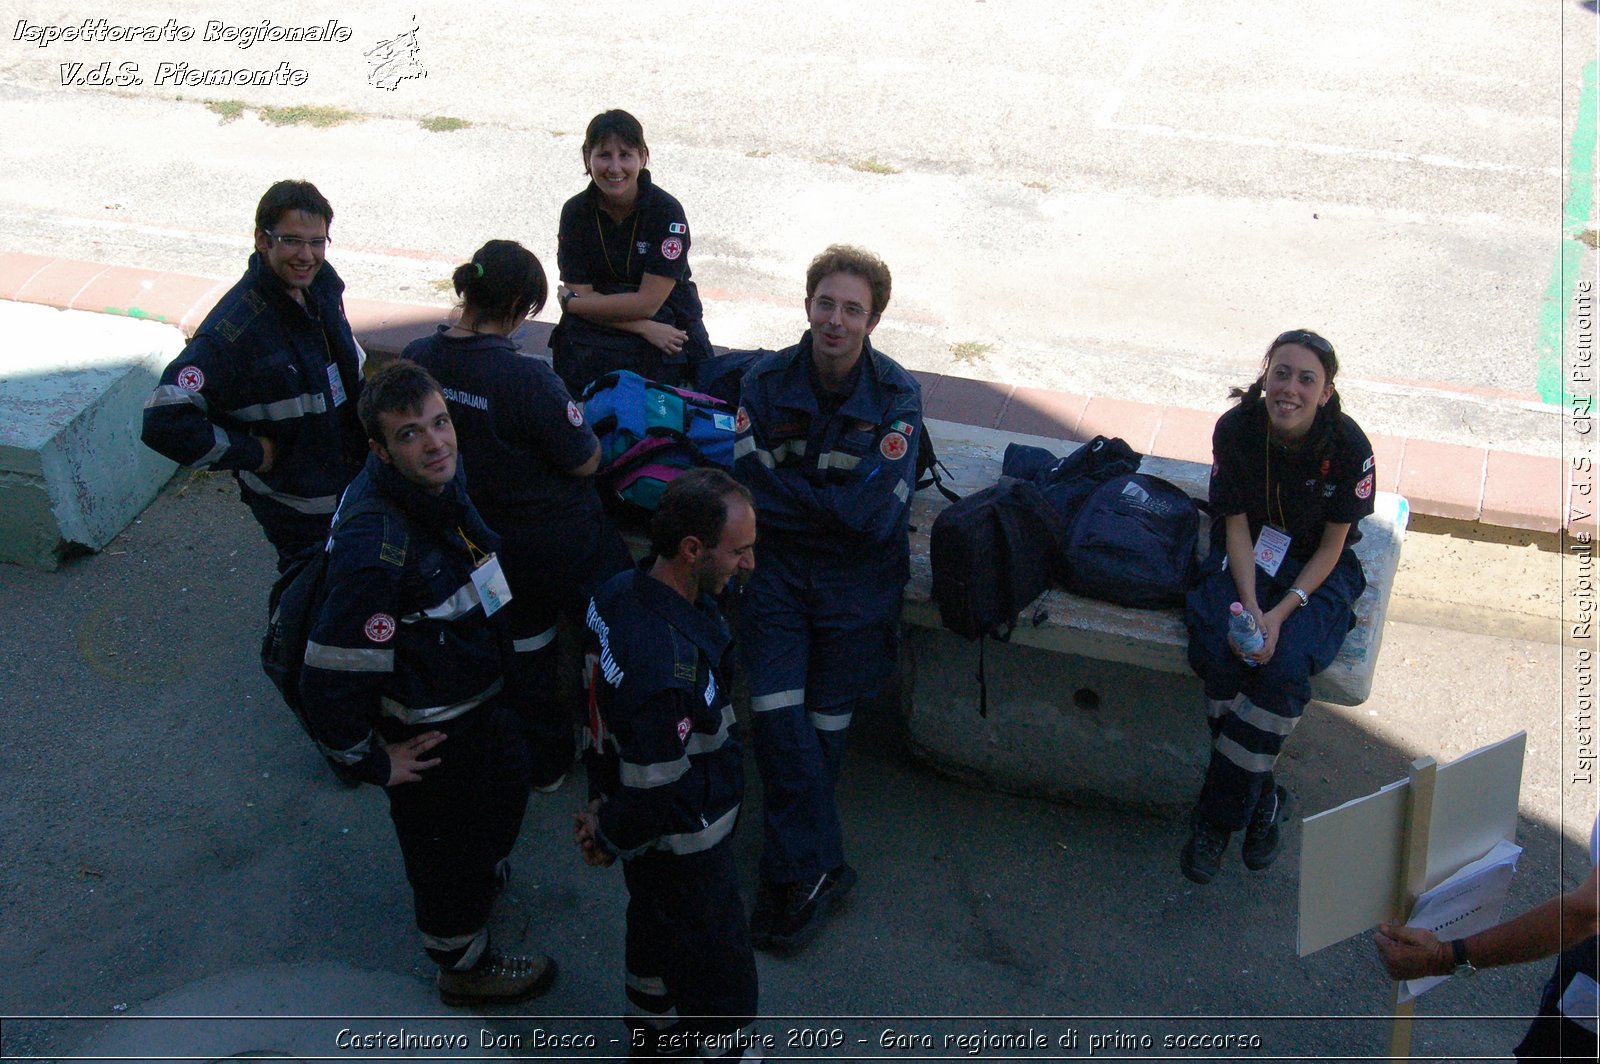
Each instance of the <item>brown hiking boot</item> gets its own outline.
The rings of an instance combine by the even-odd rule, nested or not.
[[[557,967],[553,959],[542,955],[519,956],[488,953],[474,968],[467,970],[439,969],[437,984],[441,1000],[449,1006],[468,1006],[522,1002],[544,993],[554,983]]]

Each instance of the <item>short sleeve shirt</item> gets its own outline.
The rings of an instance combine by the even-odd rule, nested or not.
[[[683,207],[674,197],[654,185],[648,170],[641,170],[636,208],[619,223],[599,207],[599,193],[592,182],[586,190],[568,200],[562,209],[558,238],[558,269],[564,283],[589,285],[602,294],[637,291],[646,274],[670,278],[677,283],[662,308],[671,312],[671,322],[701,321],[703,313],[687,261],[692,238]]]
[[[1269,439],[1265,404],[1258,402],[1243,403],[1222,415],[1214,428],[1210,502],[1217,518],[1239,513],[1248,515],[1252,541],[1259,537],[1263,525],[1270,524],[1291,536],[1289,556],[1303,562],[1309,559],[1319,545],[1326,523],[1350,523],[1346,544],[1351,546],[1360,540],[1359,520],[1373,512],[1376,470],[1371,444],[1355,421],[1343,413],[1319,413],[1317,418],[1336,417],[1329,452],[1322,456],[1307,448],[1290,448]]]
[[[483,335],[460,338],[447,336],[442,325],[436,333],[407,345],[401,356],[421,364],[441,385],[456,431],[459,450],[464,459],[469,495],[492,528],[509,519],[559,517],[580,520],[599,508],[598,496],[589,478],[572,477],[566,472],[587,462],[596,449],[597,439],[559,377],[543,360],[524,354],[506,337]]]

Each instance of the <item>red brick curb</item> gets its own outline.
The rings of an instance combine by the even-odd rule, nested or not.
[[[1571,521],[1560,459],[1421,440],[1374,435],[1380,489],[1404,494],[1415,513],[1533,531],[1555,532]],[[1080,442],[1096,435],[1121,436],[1139,451],[1190,461],[1208,462],[1215,412],[1168,407],[919,372],[928,417]],[[189,336],[231,281],[0,251],[0,299],[136,317],[171,323]],[[370,355],[391,356],[443,319],[438,307],[348,299],[346,305],[353,328]],[[541,348],[550,327],[534,322],[524,346]]]

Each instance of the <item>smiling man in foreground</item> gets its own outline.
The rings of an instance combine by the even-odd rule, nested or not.
[[[307,717],[325,752],[359,779],[384,787],[414,898],[416,921],[427,952],[438,968],[440,998],[448,1005],[510,1003],[536,996],[552,984],[556,965],[547,956],[508,957],[490,951],[488,920],[492,904],[510,875],[506,860],[520,829],[527,797],[528,766],[517,717],[502,696],[508,640],[493,613],[509,598],[494,555],[500,539],[484,523],[466,494],[453,425],[438,384],[420,366],[402,359],[372,379],[359,407],[373,452],[341,501],[327,548],[326,598],[309,635],[301,684]]]

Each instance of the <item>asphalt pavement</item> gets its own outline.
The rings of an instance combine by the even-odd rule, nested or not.
[[[534,795],[495,930],[502,945],[549,951],[562,966],[554,991],[530,1005],[480,1017],[436,1004],[382,795],[335,784],[255,663],[271,554],[226,476],[182,474],[105,552],[71,561],[53,574],[0,566],[0,687],[9,742],[0,747],[0,903],[5,931],[0,941],[0,1049],[6,1059],[402,1056],[408,1051],[348,1044],[351,1037],[428,1036],[410,1055],[587,1056],[619,1048],[624,891],[618,871],[585,868],[571,843],[570,815],[585,797],[576,775],[557,795]],[[985,1060],[1009,1055],[982,1047],[982,1034],[1047,1035],[1056,1056],[1099,1056],[1354,1059],[1385,1051],[1389,983],[1363,937],[1296,958],[1298,831],[1270,871],[1248,874],[1233,855],[1211,886],[1193,886],[1176,869],[1183,823],[990,793],[935,776],[907,756],[891,699],[854,727],[841,796],[849,857],[862,873],[858,891],[813,947],[793,958],[760,956],[762,1030],[780,1041],[768,1059],[931,1059],[972,1054],[944,1047],[943,1036],[972,1039]],[[1281,768],[1307,816],[1404,777],[1410,757],[1452,758],[1522,727],[1530,732],[1519,839],[1526,849],[1508,907],[1519,911],[1582,875],[1587,824],[1561,823],[1568,794],[1559,770],[1561,665],[1556,644],[1393,622],[1371,701],[1354,709],[1315,706],[1290,743]],[[1495,1056],[1512,1044],[1547,972],[1533,964],[1435,990],[1419,1007],[1418,1057]],[[736,837],[745,887],[753,885],[760,786],[750,765],[750,810]],[[1225,1051],[1162,1040],[1228,1033],[1261,1041]],[[594,1047],[540,1051],[557,1037],[595,1040]],[[479,1048],[482,1030],[523,1039]],[[1116,1049],[1115,1034],[1154,1041]]]

